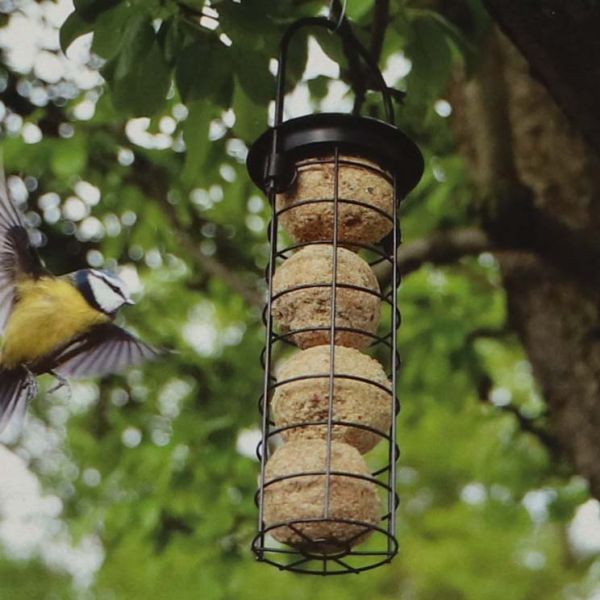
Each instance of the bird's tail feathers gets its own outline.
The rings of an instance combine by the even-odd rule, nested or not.
[[[28,402],[35,396],[37,387],[35,377],[24,366],[20,366],[13,369],[0,368],[0,434],[11,424],[10,430],[16,429],[20,430],[23,422]]]

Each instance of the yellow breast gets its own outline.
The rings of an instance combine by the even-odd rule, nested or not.
[[[3,366],[11,368],[21,364],[30,364],[50,354],[74,338],[88,330],[95,325],[111,321],[106,315],[90,306],[76,288],[68,281],[47,277],[43,277],[37,280],[25,280],[17,285],[17,293],[19,298],[6,326],[3,349],[0,361]]]

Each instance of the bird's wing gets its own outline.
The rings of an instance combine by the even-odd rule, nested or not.
[[[161,356],[162,352],[143,342],[123,329],[113,324],[104,324],[96,327],[67,346],[58,356],[54,358],[52,370],[66,377],[84,377],[101,376],[111,373],[118,373],[129,367],[138,366],[148,360],[156,360]]]
[[[15,285],[19,277],[36,277],[46,272],[35,248],[31,245],[23,218],[18,209],[10,199],[3,174],[0,171],[0,334],[2,332],[12,308],[15,295]]]
[[[9,423],[15,424],[14,429],[20,430],[24,417],[26,408],[28,403],[36,393],[37,386],[34,378],[21,366],[14,370],[8,370],[0,369],[0,434]]]

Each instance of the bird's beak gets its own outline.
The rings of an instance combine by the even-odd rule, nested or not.
[[[130,305],[134,305],[136,302],[132,299],[129,297],[125,299],[125,304]]]

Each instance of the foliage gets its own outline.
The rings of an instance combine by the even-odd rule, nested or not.
[[[147,339],[178,351],[159,365],[106,379],[91,387],[91,402],[72,405],[63,396],[40,396],[30,409],[39,434],[58,431],[57,449],[52,458],[26,450],[29,467],[64,504],[62,516],[75,542],[93,533],[101,540],[106,559],[87,593],[39,561],[21,562],[6,552],[0,559],[0,599],[101,598],[304,599],[507,599],[585,597],[593,583],[593,558],[579,559],[565,541],[567,524],[586,497],[585,486],[531,434],[521,431],[513,415],[479,396],[481,380],[490,377],[497,395],[544,427],[543,406],[522,353],[512,336],[480,337],[476,332],[505,329],[506,313],[497,266],[490,255],[464,260],[443,269],[425,267],[405,280],[400,294],[403,317],[400,344],[404,358],[401,392],[399,490],[402,500],[398,518],[401,554],[391,565],[357,578],[297,578],[253,562],[249,550],[256,517],[253,502],[258,463],[235,449],[239,433],[258,424],[256,401],[262,383],[259,359],[264,333],[259,310],[239,289],[261,290],[266,253],[267,207],[248,179],[244,163],[247,145],[265,128],[274,82],[269,68],[285,25],[301,15],[317,14],[325,3],[293,0],[214,0],[208,11],[201,0],[74,0],[75,9],[60,30],[63,51],[92,31],[91,47],[106,84],[74,90],[3,62],[4,160],[33,226],[39,228],[42,251],[54,272],[118,263],[139,274],[143,287],[126,321]],[[423,181],[403,207],[403,235],[407,242],[432,230],[469,224],[472,190],[467,170],[456,153],[447,121],[435,111],[455,64],[476,61],[474,41],[438,14],[416,2],[394,2],[381,63],[402,52],[414,65],[408,76],[389,83],[408,90],[398,121],[426,153],[427,168]],[[354,0],[347,6],[361,36],[368,36],[373,2]],[[307,55],[305,37],[295,49],[289,89],[301,85]],[[306,85],[317,108],[332,85],[321,75]],[[527,495],[542,490],[545,503],[539,515],[527,509]],[[323,51],[345,66],[340,46],[322,40]],[[215,260],[238,282],[233,286],[214,271]],[[486,24],[479,2],[471,2],[475,22]],[[378,115],[377,96],[369,94],[365,111]],[[33,144],[24,132],[31,125],[41,132]],[[35,101],[35,88],[47,94],[43,102]],[[81,116],[91,104],[94,115]],[[10,125],[12,114],[23,122]],[[14,449],[24,454],[22,440]]]

